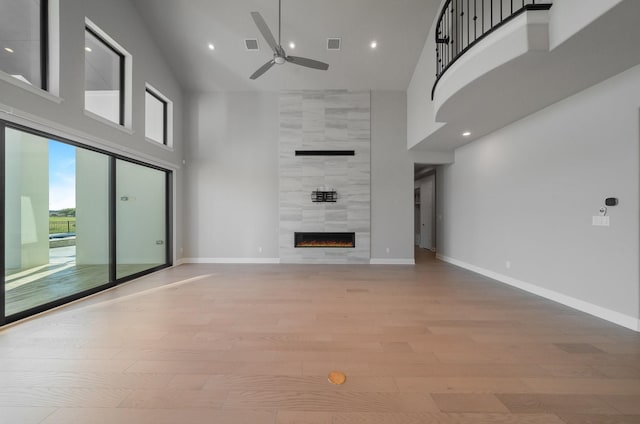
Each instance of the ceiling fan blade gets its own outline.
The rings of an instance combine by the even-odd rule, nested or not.
[[[321,70],[327,70],[329,67],[329,65],[323,62],[318,61],[302,57],[290,56],[286,56],[286,60],[291,63],[310,68]]]
[[[254,21],[260,32],[269,46],[271,47],[274,52],[278,52],[278,46],[272,33],[265,21],[259,12],[251,12],[251,15]]]
[[[250,76],[250,79],[254,80],[256,79],[263,74],[272,67],[275,63],[273,59],[266,63],[262,66]]]

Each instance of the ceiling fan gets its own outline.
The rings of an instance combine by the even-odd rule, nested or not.
[[[326,70],[330,67],[326,63],[307,58],[287,55],[281,44],[281,0],[279,0],[278,37],[278,42],[276,43],[275,38],[263,18],[259,12],[251,12],[251,15],[257,27],[267,43],[273,51],[273,59],[262,66],[250,76],[250,79],[255,80],[267,71],[275,64],[281,65],[287,62],[314,69],[322,70]]]

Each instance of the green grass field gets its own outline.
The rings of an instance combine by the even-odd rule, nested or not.
[[[76,231],[76,217],[49,217],[49,234],[64,233],[70,232],[72,233]]]

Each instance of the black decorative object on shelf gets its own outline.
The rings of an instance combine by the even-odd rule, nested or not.
[[[355,151],[353,150],[295,150],[295,156],[355,156]]]
[[[335,190],[327,191],[323,191],[319,190],[313,191],[312,190],[311,197],[312,202],[337,202],[337,193]]]

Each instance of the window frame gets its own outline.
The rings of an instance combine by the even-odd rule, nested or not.
[[[41,88],[45,91],[49,91],[49,36],[49,0],[40,0],[40,60]]]
[[[169,140],[169,124],[168,126],[170,101],[156,90],[148,84],[146,84],[145,89],[145,137],[146,139],[165,146],[170,147]],[[163,115],[162,130],[163,134],[161,142],[149,137],[146,133],[146,128],[147,124],[146,119],[146,97],[147,93],[153,97],[161,103],[163,107]]]
[[[39,33],[40,49],[38,57],[40,62],[39,64],[40,84],[36,85],[30,83],[26,83],[14,77],[0,68],[1,79],[21,87],[27,88],[31,91],[38,92],[39,89],[48,93],[51,85],[50,80],[50,44],[50,1],[48,0],[40,0],[39,21],[38,29]]]
[[[126,76],[126,65],[127,54],[114,45],[101,34],[97,27],[86,22],[85,25],[85,34],[87,32],[119,57],[119,67],[118,65],[119,72],[119,120],[116,124],[124,127],[126,122],[125,112],[126,100],[125,94],[126,84],[125,80]],[[86,103],[84,104],[85,111],[96,114],[90,110],[86,109]],[[85,84],[84,91],[86,94],[87,89]],[[108,119],[101,116],[103,118],[108,120]],[[85,67],[85,73],[86,71],[86,65]],[[87,52],[85,52],[86,57]]]

